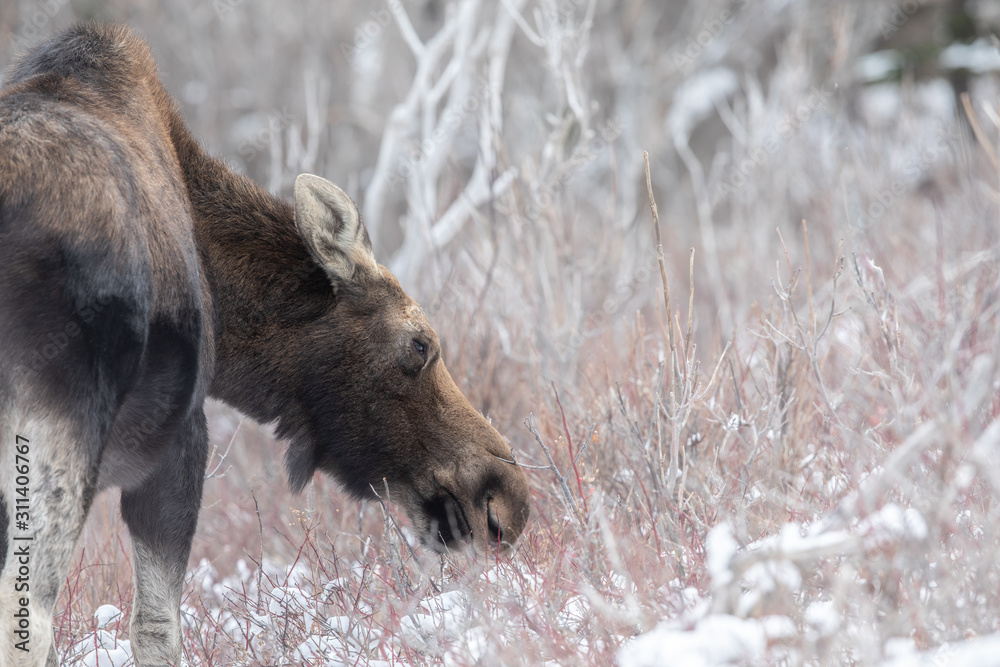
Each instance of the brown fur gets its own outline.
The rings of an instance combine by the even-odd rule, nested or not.
[[[386,269],[376,263],[355,206],[339,188],[315,176],[298,177],[294,208],[207,155],[193,139],[159,80],[148,46],[125,27],[84,24],[38,47],[14,65],[0,96],[0,463],[12,467],[14,431],[32,441],[32,504],[37,590],[31,602],[37,619],[50,619],[71,548],[95,493],[108,486],[122,487],[122,514],[132,534],[138,584],[131,632],[138,665],[177,663],[180,657],[177,608],[200,500],[207,441],[203,402],[206,394],[218,397],[261,422],[276,422],[279,435],[289,441],[286,463],[292,488],[299,491],[318,469],[333,475],[358,497],[384,487],[406,509],[431,546],[470,543],[479,549],[508,547],[523,530],[528,514],[528,488],[522,470],[509,463],[511,449],[459,391],[440,358],[440,344],[423,313]],[[13,552],[13,480],[1,485],[0,566]],[[27,656],[2,647],[0,659],[34,664],[53,655],[45,638],[36,637],[36,652]],[[0,630],[8,637],[13,593],[0,589]],[[70,499],[79,510],[50,515]]]

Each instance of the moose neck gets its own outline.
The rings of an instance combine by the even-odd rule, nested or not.
[[[190,135],[177,113],[170,130],[195,214],[195,233],[212,303],[216,363],[210,394],[230,404],[262,423],[295,419],[295,379],[287,361],[295,351],[287,349],[287,330],[317,317],[329,307],[333,290],[323,271],[313,261],[296,231],[293,207],[206,153]]]

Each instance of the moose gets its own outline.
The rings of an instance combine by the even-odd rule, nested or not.
[[[290,488],[297,493],[321,470],[359,498],[387,487],[432,550],[507,551],[523,531],[529,516],[529,484],[506,442],[460,391],[442,361],[440,341],[421,309],[377,260],[357,207],[343,190],[317,175],[301,174],[295,181],[292,203],[281,200],[206,153],[192,136],[158,74],[149,46],[128,27],[84,23],[42,43],[12,64],[0,94],[0,554],[0,665],[57,664],[51,617],[94,494],[120,487],[120,513],[130,533],[135,596],[129,631],[137,666],[181,664],[180,599],[200,505],[207,455],[206,395],[216,397],[261,423],[272,423],[287,446],[285,462]]]

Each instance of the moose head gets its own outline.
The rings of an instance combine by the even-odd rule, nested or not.
[[[281,415],[279,433],[290,439],[287,463],[291,488],[300,490],[317,469],[333,475],[355,496],[368,497],[386,490],[393,501],[405,508],[428,547],[443,548],[470,541],[477,549],[507,547],[521,534],[529,515],[528,486],[523,470],[512,463],[511,448],[457,387],[442,359],[440,340],[419,305],[404,292],[396,278],[374,259],[371,243],[356,206],[343,190],[321,177],[303,174],[296,179],[294,191],[294,225],[312,260],[322,269],[332,289],[324,311],[316,318],[273,338],[294,406],[293,415]]]

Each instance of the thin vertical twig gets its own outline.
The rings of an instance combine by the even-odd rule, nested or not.
[[[653,193],[649,163],[648,152],[644,150],[643,155],[648,196],[652,213],[657,251],[657,256],[663,288],[664,301],[666,313],[667,328],[672,365],[672,384],[674,388],[674,402],[680,399],[680,378],[675,339],[672,324],[673,317],[670,302],[669,289],[659,226],[658,210]]]
[[[816,337],[816,320],[813,302],[813,292],[811,284],[811,262],[807,221],[803,218],[801,222],[803,232],[805,251],[805,267],[807,294],[810,319],[811,331],[814,341]]]
[[[562,474],[559,470],[547,446],[545,445],[536,429],[531,425],[531,414],[524,423],[539,445],[546,457],[549,463],[549,467],[554,473],[558,481],[569,506],[579,522],[581,526],[585,525],[584,519],[566,481],[567,475]]]
[[[578,488],[578,492],[584,509],[584,513],[588,512],[586,500],[582,490],[582,481],[577,466],[577,457],[574,456],[572,441],[568,428],[564,410],[559,397],[558,391],[553,381],[552,386],[561,415],[565,435],[567,439],[569,453]]]
[[[685,375],[687,372],[687,363],[689,358],[692,335],[693,302],[694,300],[694,264],[695,248],[690,248],[689,269],[689,302],[687,324],[687,328],[685,336],[685,349],[684,353],[685,365]]]
[[[260,548],[260,561],[258,566],[257,579],[257,598],[255,610],[258,615],[262,613],[263,602],[262,595],[262,587],[263,567],[264,559],[263,554],[264,548],[262,519],[260,513],[259,505],[252,484],[250,490],[253,503],[254,501],[255,513],[258,521]]]
[[[960,97],[966,115],[976,138],[985,151],[987,156],[997,171],[1000,171],[1000,159],[994,146],[990,141],[982,127],[980,122],[971,102],[968,92],[963,92]]]

